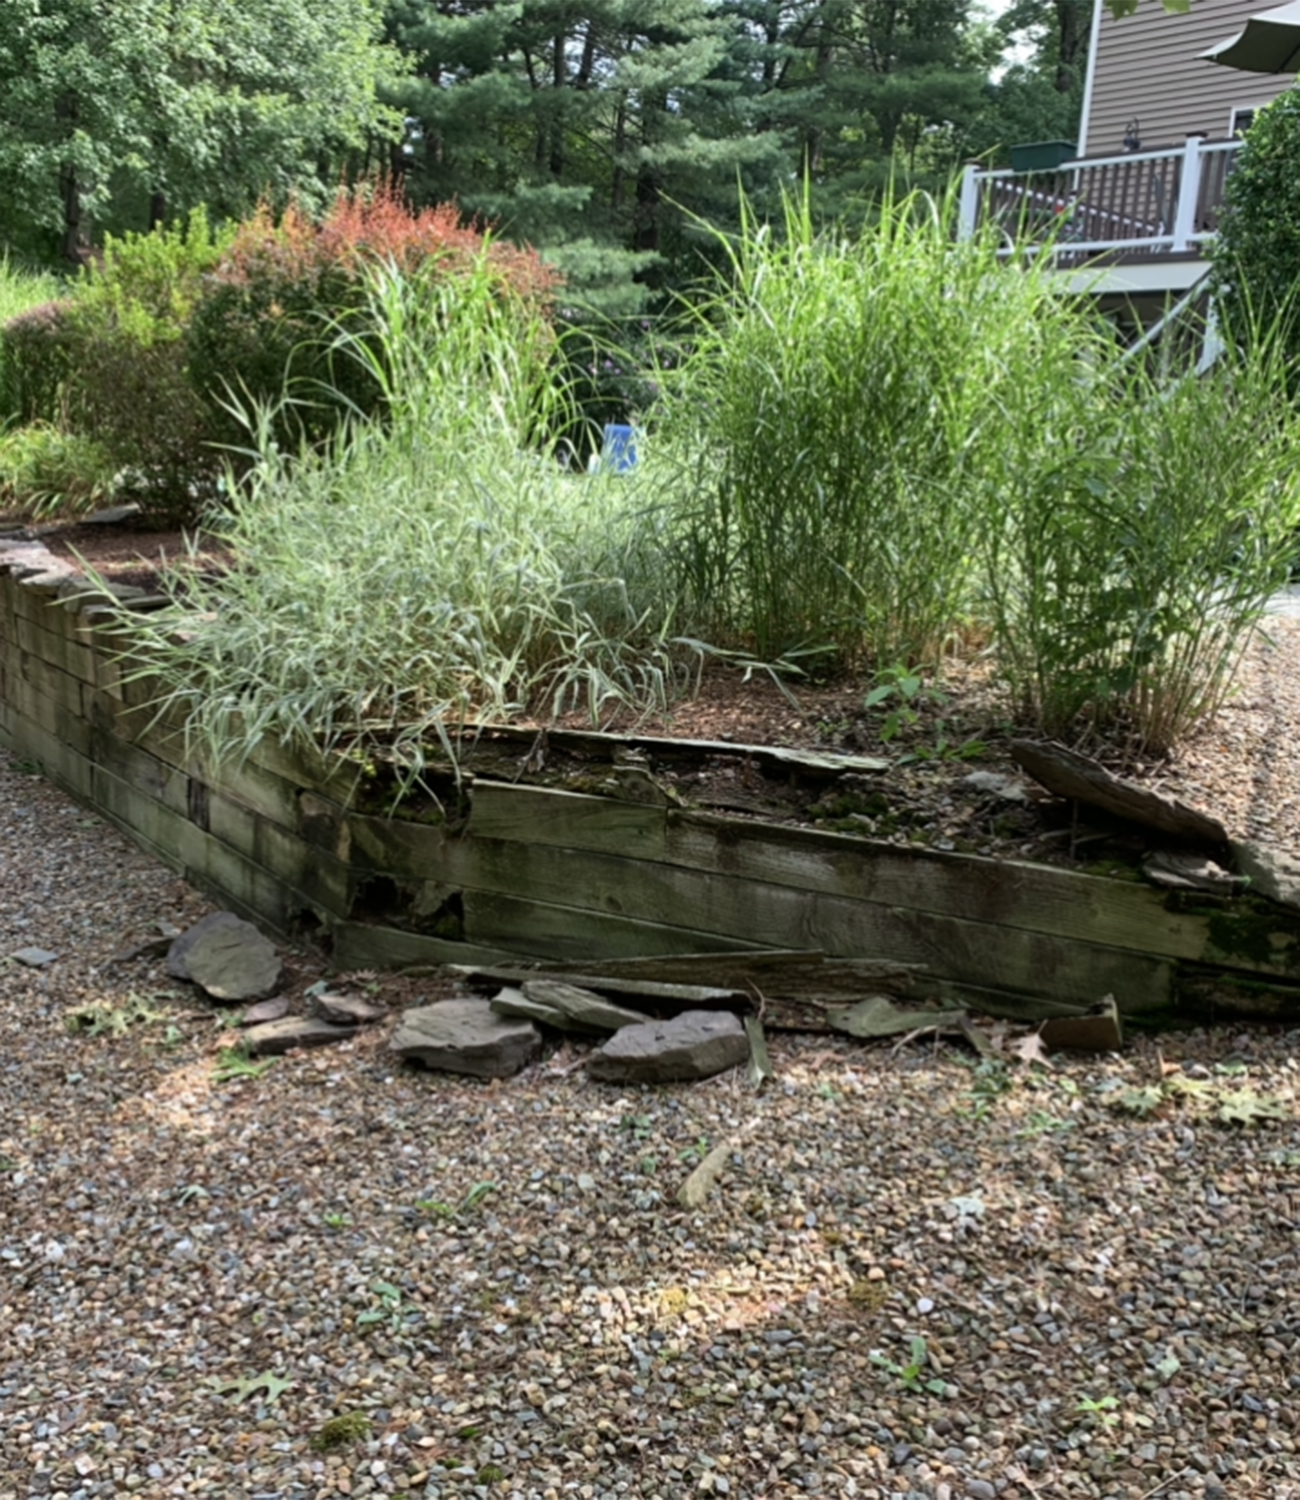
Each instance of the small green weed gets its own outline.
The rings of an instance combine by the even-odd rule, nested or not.
[[[392,1332],[400,1331],[405,1321],[405,1309],[401,1289],[392,1283],[384,1280],[377,1280],[371,1283],[370,1291],[379,1304],[358,1314],[356,1321],[358,1327],[384,1325]]]
[[[362,1411],[351,1411],[334,1417],[326,1421],[311,1438],[310,1445],[315,1452],[330,1452],[364,1439],[369,1435],[371,1428],[370,1418]]]
[[[870,1356],[871,1362],[885,1371],[909,1390],[937,1395],[946,1395],[947,1386],[943,1380],[936,1378],[922,1379],[929,1362],[929,1353],[926,1339],[914,1334],[908,1341],[909,1357],[906,1363],[900,1364],[876,1350]]]
[[[983,1120],[990,1113],[998,1099],[1011,1092],[1015,1087],[1015,1080],[1005,1063],[999,1058],[982,1058],[970,1063],[963,1057],[962,1066],[970,1067],[972,1074],[971,1087],[963,1102],[957,1106],[957,1112],[974,1121]]]
[[[339,1231],[349,1226],[352,1222],[350,1216],[344,1212],[328,1211],[322,1214],[322,1222],[328,1230]]]
[[[259,1062],[253,1061],[242,1047],[237,1046],[221,1049],[212,1077],[215,1084],[223,1084],[241,1079],[258,1079],[275,1065],[276,1058],[269,1058]]]
[[[641,1141],[647,1138],[652,1132],[652,1122],[650,1116],[642,1115],[623,1114],[618,1123],[618,1129],[629,1135],[636,1141]]]
[[[148,1002],[152,1000],[171,998],[171,992],[164,992],[155,995],[143,996],[131,994],[119,1006],[103,1002],[90,1005],[71,1012],[65,1018],[65,1028],[70,1035],[82,1035],[92,1038],[104,1036],[117,1037],[124,1036],[134,1027],[150,1025],[167,1018],[167,1011],[153,1008]]]
[[[1100,1398],[1081,1398],[1076,1404],[1074,1409],[1077,1413],[1093,1417],[1103,1428],[1113,1427],[1119,1420],[1117,1409],[1121,1403],[1114,1395],[1107,1395]]]

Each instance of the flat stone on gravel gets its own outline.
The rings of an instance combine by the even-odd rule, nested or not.
[[[356,1035],[355,1028],[336,1025],[316,1017],[291,1016],[250,1027],[243,1035],[243,1044],[250,1055],[257,1056],[280,1055],[296,1048],[316,1048],[351,1039]]]
[[[406,1011],[390,1044],[391,1050],[406,1060],[419,1062],[432,1069],[485,1078],[512,1076],[536,1058],[541,1048],[541,1034],[531,1021],[508,1018],[495,1013],[486,1001],[475,999],[455,999]]]
[[[215,1000],[228,1003],[257,1000],[271,996],[280,985],[282,965],[273,943],[252,924],[226,913],[231,920],[210,926],[192,941],[182,955],[188,978]],[[176,942],[183,942],[188,933]]]
[[[13,952],[10,957],[17,962],[27,967],[36,968],[46,967],[57,960],[58,954],[52,951],[33,946],[21,948]]]
[[[1300,857],[1284,849],[1258,842],[1245,841],[1234,844],[1233,850],[1238,868],[1250,881],[1250,890],[1293,908],[1300,908]]]
[[[689,1011],[667,1021],[648,1022],[623,1028],[587,1059],[588,1075],[603,1082],[655,1083],[704,1079],[748,1060],[749,1042],[741,1021],[731,1012]]]
[[[171,977],[186,981],[191,979],[187,956],[198,941],[209,932],[241,925],[241,919],[235,913],[223,910],[211,913],[173,939],[167,951],[166,970]]]

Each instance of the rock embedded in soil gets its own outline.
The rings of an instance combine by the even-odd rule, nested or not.
[[[38,947],[30,946],[15,950],[9,957],[26,967],[37,968],[44,968],[55,962],[58,957],[58,953]]]
[[[531,1021],[498,1015],[486,1001],[478,999],[455,999],[406,1011],[391,1041],[390,1049],[406,1060],[419,1062],[432,1069],[485,1078],[508,1077],[518,1072],[536,1058],[541,1049],[541,1034]]]
[[[647,1022],[619,1030],[604,1046],[592,1053],[587,1062],[588,1075],[600,1081],[626,1083],[656,1083],[704,1079],[747,1061],[750,1046],[742,1022],[731,1012],[691,1011],[667,1021]]]
[[[241,1026],[254,1026],[281,1020],[288,1014],[289,1000],[284,994],[253,1004],[243,1015],[240,1021]]]
[[[235,917],[231,922],[213,926],[198,936],[184,953],[184,963],[189,979],[214,1000],[227,1003],[259,1000],[271,996],[281,984],[282,966],[274,945],[252,924]]]
[[[315,1048],[334,1044],[355,1037],[356,1027],[336,1025],[316,1017],[293,1016],[253,1026],[244,1033],[242,1042],[250,1056],[266,1056],[279,1055],[297,1048]]]

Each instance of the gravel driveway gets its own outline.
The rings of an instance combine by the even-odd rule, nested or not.
[[[33,944],[59,954],[45,969],[0,961],[0,1500],[173,1495],[269,1500],[338,1495],[988,1497],[1300,1497],[1300,1147],[1294,1034],[1201,1032],[1135,1044],[1122,1058],[984,1061],[946,1044],[867,1049],[828,1038],[771,1038],[777,1077],[757,1096],[738,1077],[643,1093],[590,1085],[565,1050],[509,1083],[487,1086],[394,1067],[378,1031],[330,1051],[288,1056],[260,1076],[215,1082],[224,1024],[192,995],[173,991],[157,961],[105,962],[167,920],[182,926],[207,909],[180,881],[11,759],[0,756],[0,956]],[[679,1209],[674,1194],[701,1151],[733,1138],[732,1162],[702,1210]],[[1216,1120],[1235,1113],[1274,1112],[1251,1127]],[[379,985],[380,1001],[416,998],[407,988]],[[295,1004],[315,971],[297,967]]]

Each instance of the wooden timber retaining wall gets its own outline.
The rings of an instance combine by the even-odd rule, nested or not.
[[[39,764],[47,776],[218,900],[284,935],[323,940],[343,967],[502,961],[523,955],[569,961],[766,948],[819,949],[832,956],[881,958],[925,966],[925,991],[1007,1014],[1061,1014],[1112,994],[1128,1019],[1155,1024],[1227,1015],[1300,1020],[1300,917],[1257,898],[1186,895],[1048,866],[915,849],[837,834],[480,777],[469,787],[467,816],[453,823],[391,819],[361,810],[349,771],[263,745],[240,767],[206,765],[187,757],[177,726],[152,722],[147,685],[122,680],[109,611],[87,599],[84,581],[38,545],[0,541],[0,743]],[[576,736],[590,748],[603,737]]]

